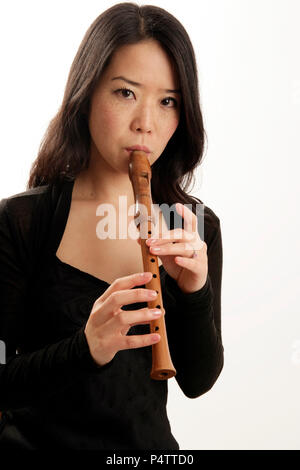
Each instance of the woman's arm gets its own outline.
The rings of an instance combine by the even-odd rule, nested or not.
[[[208,258],[208,275],[206,283],[199,291],[185,295],[178,287],[175,280],[166,273],[165,284],[164,307],[166,311],[165,318],[170,351],[174,365],[177,371],[176,379],[184,394],[190,398],[196,398],[210,390],[216,381],[223,367],[223,349],[221,333],[221,297],[222,263],[223,262],[221,228],[218,220],[218,225],[213,231],[209,240],[205,240],[208,246],[207,252]]]
[[[0,338],[6,345],[6,364],[0,364],[0,410],[3,411],[30,405],[75,381],[89,370],[99,370],[91,357],[83,328],[79,330],[72,336],[68,338],[47,346],[37,351],[23,354],[15,354],[22,340],[23,323],[31,313],[25,308],[28,289],[29,277],[26,267],[22,266],[20,251],[27,249],[19,243],[16,228],[17,222],[12,219],[12,215],[8,213],[7,206],[8,200],[3,198],[0,202]]]

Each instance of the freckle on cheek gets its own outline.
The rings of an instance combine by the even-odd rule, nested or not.
[[[117,122],[117,116],[109,110],[104,110],[102,116],[102,118],[105,124],[105,127],[110,127],[114,126]]]

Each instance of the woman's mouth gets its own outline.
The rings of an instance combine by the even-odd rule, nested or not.
[[[131,153],[133,151],[142,151],[146,153],[150,153],[150,152],[149,148],[145,146],[135,145],[136,146],[127,147],[126,150]]]

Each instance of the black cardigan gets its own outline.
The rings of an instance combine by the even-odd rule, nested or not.
[[[110,285],[61,261],[55,256],[68,218],[74,181],[67,181],[53,185],[46,185],[0,200],[0,338],[6,345],[6,364],[0,364],[0,409],[3,413],[2,423],[7,423],[0,438],[0,448],[21,446],[19,436],[27,448],[114,449],[178,449],[179,445],[172,434],[166,411],[167,397],[167,381],[153,381],[149,376],[151,365],[151,347],[119,351],[111,362],[100,369],[91,357],[84,332],[84,328],[94,301]],[[205,286],[196,292],[185,295],[161,265],[160,272],[166,325],[171,356],[177,372],[175,379],[185,395],[193,399],[207,392],[216,381],[223,367],[223,349],[221,335],[221,306],[222,244],[220,222],[212,210],[204,205],[204,239],[208,247],[208,277]],[[149,325],[138,325],[131,328],[128,334],[149,333]],[[131,305],[128,310],[146,307],[146,302]]]

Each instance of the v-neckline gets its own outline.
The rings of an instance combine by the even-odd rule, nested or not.
[[[76,272],[87,279],[97,284],[103,284],[108,287],[112,284],[96,276],[61,260],[56,254],[65,230],[71,206],[73,189],[75,181],[75,179],[70,181],[65,181],[62,190],[54,216],[54,223],[55,231],[53,245],[53,255],[57,263],[65,269],[71,272]],[[162,263],[159,267],[160,275],[164,269]]]

